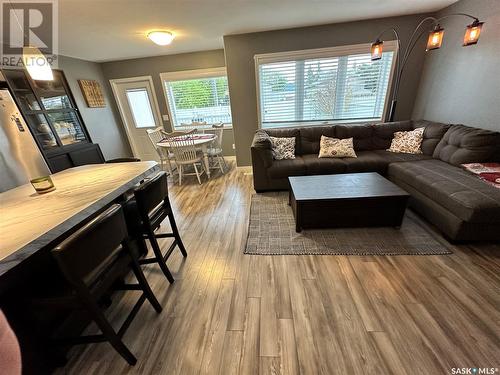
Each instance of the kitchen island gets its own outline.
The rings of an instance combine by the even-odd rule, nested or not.
[[[87,165],[70,169],[51,175],[56,190],[41,195],[36,193],[30,184],[23,185],[0,194],[0,305],[14,329],[20,342],[23,360],[23,373],[51,373],[55,365],[61,363],[64,352],[54,352],[54,348],[47,345],[46,338],[56,324],[64,320],[73,321],[67,324],[71,332],[82,330],[89,322],[85,317],[77,316],[75,320],[69,313],[44,315],[30,304],[31,297],[39,293],[50,294],[64,287],[65,282],[49,251],[60,242],[112,204],[123,200],[124,194],[133,189],[135,185],[159,170],[158,164],[153,161],[143,162]]]

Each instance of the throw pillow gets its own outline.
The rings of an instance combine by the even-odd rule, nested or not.
[[[425,128],[418,128],[412,131],[405,131],[395,132],[390,147],[387,151],[398,153],[422,154],[421,145],[423,139],[423,135]]]
[[[276,160],[295,159],[295,137],[286,138],[274,137],[271,136],[270,139],[271,141],[273,158]]]
[[[340,139],[327,137],[322,135],[320,142],[320,150],[318,158],[330,158],[357,157],[353,147],[353,138]]]

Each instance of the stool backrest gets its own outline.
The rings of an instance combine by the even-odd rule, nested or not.
[[[114,204],[91,221],[75,232],[52,250],[53,255],[67,280],[75,285],[88,284],[92,283],[97,276],[103,265],[108,263],[121,252],[121,245],[128,237],[125,220],[121,206],[118,204]]]
[[[151,221],[155,221],[156,216],[166,217],[165,208],[166,207],[165,203],[168,197],[167,175],[164,171],[160,171],[157,175],[141,184],[138,188],[135,189],[134,193],[138,210],[142,220],[146,222]]]

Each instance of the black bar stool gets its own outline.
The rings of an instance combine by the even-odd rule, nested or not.
[[[130,230],[138,240],[142,241],[149,239],[155,257],[139,259],[139,264],[145,264],[158,263],[162,271],[170,283],[174,283],[174,279],[170,272],[166,263],[176,246],[178,246],[183,256],[187,258],[187,253],[179,233],[174,217],[168,195],[167,174],[163,171],[152,178],[146,181],[136,188],[134,192],[135,199],[125,203],[127,212],[126,216],[128,225]],[[163,255],[158,243],[157,238],[174,238],[173,242],[168,249]],[[168,217],[172,231],[171,233],[155,233],[163,221],[167,217]]]
[[[160,304],[154,295],[142,271],[137,259],[136,250],[129,244],[127,231],[122,208],[119,204],[115,204],[109,208],[53,249],[52,253],[58,265],[74,292],[67,296],[38,299],[32,302],[38,305],[69,308],[84,309],[102,332],[101,334],[64,338],[52,338],[56,343],[64,345],[72,345],[108,341],[115,349],[130,365],[134,365],[137,361],[135,357],[121,340],[146,298],[158,313],[162,311]],[[113,287],[119,290],[135,290],[143,292],[122,325],[116,332],[99,306],[99,302]],[[138,284],[116,284],[116,280],[132,268]]]

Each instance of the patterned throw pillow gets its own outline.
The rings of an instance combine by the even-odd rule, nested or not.
[[[330,158],[357,157],[353,147],[353,138],[341,139],[327,137],[322,135],[320,143],[320,150],[318,158]]]
[[[276,160],[295,159],[295,137],[286,138],[274,137],[270,136],[271,141],[273,158]]]
[[[412,131],[405,131],[395,132],[390,147],[387,151],[398,153],[422,154],[421,145],[423,138],[424,128],[418,128]]]

